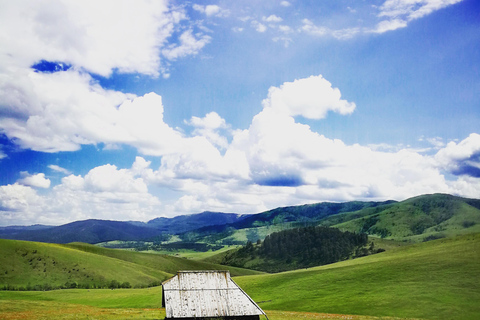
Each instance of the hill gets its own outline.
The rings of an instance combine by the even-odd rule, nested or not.
[[[95,243],[113,240],[144,240],[159,234],[157,230],[144,226],[137,226],[127,222],[102,220],[90,219],[91,220],[78,221],[67,224],[46,229],[24,231],[11,236],[4,236],[6,238],[30,241],[35,241],[53,243],[63,243],[76,242]]]
[[[115,280],[118,284],[127,283],[132,286],[140,286],[157,285],[179,270],[208,270],[229,269],[232,275],[258,274],[258,272],[236,268],[232,268],[204,262],[200,262],[169,256],[133,252],[101,248],[91,245],[78,243],[66,245],[10,240],[0,240],[0,287],[6,287],[43,288],[47,289],[70,286],[93,287],[103,287],[108,286]]]
[[[363,232],[373,236],[418,242],[453,235],[480,232],[480,200],[463,198],[442,194],[420,196],[403,201],[367,202],[356,201],[341,203],[321,203],[278,208],[253,215],[239,215],[230,213],[207,212],[170,218],[157,218],[146,223],[97,220],[85,220],[46,229],[42,227],[13,231],[7,228],[3,234],[0,228],[0,237],[14,239],[55,243],[83,242],[88,243],[97,243],[115,240],[128,241],[150,241],[154,239],[158,242],[172,238],[167,235],[175,235],[174,238],[189,243],[190,247],[197,241],[205,244],[236,245],[265,238],[270,233],[292,228],[317,225],[330,226],[353,232]],[[178,245],[169,244],[173,247],[183,247]]]
[[[395,319],[404,318],[447,320],[453,319],[476,320],[480,312],[480,285],[478,281],[480,274],[480,234],[473,234],[449,239],[441,239],[394,249],[375,255],[319,267],[275,274],[266,274],[236,277],[234,281],[266,311],[270,319]],[[80,318],[107,318],[104,312],[93,308],[118,308],[110,319],[140,318],[161,319],[164,315],[159,308],[161,297],[161,288],[132,290],[60,290],[44,292],[26,292],[0,291],[0,310],[4,310],[13,319],[24,319],[39,315],[56,318],[60,316],[59,309],[66,315],[60,319],[68,319],[84,314],[86,309],[93,311]],[[160,311],[157,315],[150,314],[151,310]],[[130,311],[124,308],[139,308]]]
[[[380,206],[374,209],[369,208],[328,218],[321,222],[325,225],[331,225],[340,229],[353,232],[362,232],[387,239],[404,240],[417,242],[463,234],[480,232],[480,200],[462,198],[444,194],[434,194],[416,197],[397,203],[386,206]]]
[[[477,319],[480,312],[480,284],[478,280],[480,276],[480,234],[472,234],[448,239],[443,239],[402,247],[381,253],[361,258],[313,268],[274,274],[241,277],[234,279],[264,310],[280,310],[345,314],[352,314],[391,317],[432,319]]]
[[[417,242],[456,235],[480,232],[480,200],[463,198],[445,194],[432,194],[415,197],[399,202],[392,201],[378,202],[360,202],[356,201],[343,203],[323,203],[279,208],[250,216],[238,222],[220,226],[212,226],[201,228],[179,236],[185,241],[198,241],[230,245],[244,244],[248,241],[254,242],[265,237],[271,233],[293,228],[319,225],[339,228],[344,231],[366,233],[372,236],[403,241]]]
[[[0,238],[53,243],[59,243],[82,242],[91,244],[115,240],[126,241],[139,241],[151,239],[162,234],[175,234],[185,232],[206,226],[221,225],[237,222],[246,217],[245,215],[240,215],[231,213],[209,212],[205,212],[197,214],[179,216],[172,218],[156,218],[146,223],[131,221],[127,222],[91,219],[82,221],[78,221],[59,226],[18,226],[4,227],[0,228]]]
[[[232,213],[226,213],[205,211],[201,213],[188,215],[183,215],[170,218],[156,218],[146,223],[147,226],[169,234],[177,234],[186,232],[197,229],[202,227],[224,225],[238,222],[249,216]]]

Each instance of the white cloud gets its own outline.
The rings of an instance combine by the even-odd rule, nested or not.
[[[181,134],[163,122],[163,106],[161,97],[153,93],[147,94],[141,97],[104,89],[94,82],[90,76],[70,71],[51,73],[53,74],[29,72],[25,78],[23,86],[32,88],[32,95],[26,95],[25,99],[30,99],[35,102],[34,107],[21,110],[21,115],[14,118],[5,117],[0,119],[0,126],[10,138],[14,138],[21,147],[44,152],[73,151],[78,150],[82,144],[94,144],[102,142],[108,145],[121,144],[128,144],[134,146],[142,153],[160,155],[181,148]],[[16,92],[8,91],[0,92],[0,96],[18,95],[20,89]]]
[[[393,19],[391,20],[386,20],[379,22],[373,32],[378,33],[383,33],[388,31],[392,31],[398,29],[403,28],[407,26],[407,22],[401,19]]]
[[[281,25],[278,27],[281,32],[288,34],[293,32],[292,28],[288,27],[290,26],[285,25]]]
[[[455,175],[461,175],[470,176],[476,178],[480,178],[480,134],[472,133],[465,139],[458,143],[451,141],[443,148],[439,150],[435,156],[435,158],[442,167]]]
[[[57,223],[94,217],[106,219],[129,220],[147,220],[157,216],[183,214],[211,210],[245,213],[253,213],[280,206],[327,201],[404,199],[418,194],[441,192],[470,196],[480,187],[476,173],[479,167],[480,135],[474,134],[459,143],[450,142],[433,157],[403,147],[346,145],[342,140],[328,138],[314,131],[294,117],[299,115],[311,119],[323,119],[330,110],[346,116],[355,110],[355,103],[342,99],[340,90],[320,75],[285,83],[277,87],[271,87],[263,103],[263,110],[256,115],[247,129],[233,131],[223,118],[214,111],[202,117],[193,117],[184,123],[193,127],[192,136],[187,136],[164,123],[162,98],[153,93],[138,97],[103,91],[89,83],[86,87],[107,101],[106,106],[90,110],[86,104],[87,115],[80,113],[67,117],[69,132],[53,116],[47,116],[49,107],[42,104],[33,116],[49,119],[49,127],[42,141],[58,136],[77,146],[83,141],[133,145],[143,154],[162,155],[160,167],[152,168],[152,163],[138,156],[130,169],[120,169],[113,165],[95,167],[84,176],[69,175],[47,193],[41,195],[34,189],[18,183],[0,188],[0,212],[8,221],[51,222]],[[148,185],[165,191],[177,197],[161,201],[150,193]],[[87,124],[96,118],[103,129],[98,131]],[[458,175],[457,179],[446,180],[444,170]],[[18,119],[18,131],[27,132],[28,128]],[[73,103],[61,109],[68,114],[73,111],[69,109]],[[83,124],[82,116],[89,120]],[[33,131],[29,141],[33,143]]]
[[[12,185],[0,186],[0,214],[3,225],[40,223],[56,225],[72,221],[92,218],[120,220],[136,220],[145,221],[158,216],[158,209],[161,204],[157,198],[149,193],[143,178],[137,177],[134,169],[119,169],[112,165],[105,165],[91,169],[85,177],[72,175],[67,176],[62,179],[62,183],[56,186],[48,193],[40,195],[34,188],[16,183]],[[42,178],[39,174],[35,176]]]
[[[262,20],[266,22],[275,23],[282,22],[283,20],[282,18],[275,15],[271,15],[267,17],[265,16],[262,17]]]
[[[355,103],[350,102],[341,99],[341,94],[339,88],[332,88],[332,84],[320,75],[285,83],[279,87],[271,87],[268,92],[268,97],[262,103],[265,108],[273,108],[278,112],[282,112],[292,116],[300,115],[312,119],[320,119],[325,118],[328,111],[333,111],[344,115],[351,114],[356,107]]]
[[[286,1],[281,1],[280,5],[284,7],[288,7],[292,4],[290,2]]]
[[[300,30],[307,33],[317,36],[324,36],[328,34],[329,34],[329,29],[324,27],[320,27],[316,26],[313,22],[308,19],[303,19],[302,21],[303,25]]]
[[[170,8],[168,1],[124,1],[120,3],[114,0],[100,2],[91,0],[78,2],[57,0],[51,1],[7,1],[3,2],[0,17],[0,39],[1,65],[28,67],[42,59],[50,61],[62,61],[104,76],[109,76],[114,69],[123,72],[131,73],[135,72],[157,76],[161,67],[160,48],[164,46],[180,21],[186,18],[182,10]]]
[[[210,143],[221,148],[226,148],[228,145],[228,141],[226,137],[220,134],[220,130],[229,128],[226,123],[224,119],[219,116],[216,112],[209,112],[204,118],[192,117],[190,121],[185,121],[185,123],[194,127],[193,135],[205,137]]]
[[[38,215],[44,214],[46,213],[42,211],[45,205],[45,202],[43,198],[39,196],[33,188],[16,183],[12,185],[6,185],[0,186],[0,220],[2,225],[30,225],[36,222]]]
[[[197,34],[199,35],[194,35],[191,29],[182,33],[182,34],[179,38],[181,44],[173,44],[169,46],[162,50],[162,54],[169,60],[173,60],[190,55],[195,55],[207,44],[211,41],[211,37],[207,35]]]
[[[263,24],[255,20],[251,22],[251,24],[255,29],[257,32],[262,33],[266,31],[267,29],[267,27]]]
[[[45,178],[45,174],[44,173],[40,173],[32,175],[27,172],[23,171],[21,174],[22,178],[16,182],[22,185],[39,188],[44,188],[46,189],[50,187],[50,185],[51,181],[49,179]]]
[[[394,30],[401,28],[406,27],[409,22],[416,19],[421,18],[433,12],[462,1],[463,0],[386,0],[379,8],[378,17],[385,17],[388,19],[379,22],[373,32],[381,33]]]
[[[72,174],[70,173],[72,172],[64,168],[57,165],[48,165],[48,169],[49,168],[54,171],[58,172],[68,175]]]
[[[207,6],[195,4],[191,7],[195,10],[204,14],[208,17],[214,16],[217,17],[225,17],[229,15],[230,14],[229,10],[225,9],[223,9],[217,5],[205,5]]]
[[[335,30],[322,26],[318,26],[314,24],[311,20],[307,19],[303,19],[302,22],[303,25],[299,28],[299,31],[315,36],[320,37],[330,36],[340,40],[346,40],[351,38],[360,33],[361,29],[358,27],[354,27]]]

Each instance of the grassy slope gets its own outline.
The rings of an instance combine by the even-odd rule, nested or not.
[[[0,291],[0,319],[26,319],[30,320],[39,319],[107,319],[111,320],[126,319],[164,319],[166,310],[159,308],[161,304],[161,287],[143,289],[123,289],[111,290],[107,289],[89,290],[72,289],[43,292],[14,292],[10,291],[4,292]],[[349,316],[337,314],[326,314],[271,310],[265,310],[270,320],[280,320],[303,319],[307,320],[320,319],[380,320],[376,317],[362,316]]]
[[[122,282],[129,282],[132,286],[139,285],[145,285],[167,279],[178,270],[220,269],[224,270],[228,268],[233,276],[258,274],[258,272],[237,268],[226,267],[213,264],[168,256],[150,254],[100,248],[95,246],[84,244],[78,244],[63,245],[11,240],[0,240],[0,285],[12,285],[16,287],[20,286],[49,284],[53,286],[59,286],[69,282],[76,282],[80,284],[100,285],[115,280]]]
[[[478,281],[480,274],[480,235],[469,235],[451,239],[443,239],[399,248],[380,254],[320,267],[277,274],[236,277],[235,281],[265,310],[278,310],[271,312],[267,312],[271,320],[296,319],[356,319],[353,317],[313,314],[308,312],[322,312],[336,314],[349,314],[411,318],[440,319],[477,319],[480,312],[480,285]],[[48,313],[54,309],[63,308],[68,312],[76,304],[93,308],[77,307],[78,312],[87,314],[84,318],[106,319],[147,318],[163,318],[162,309],[154,316],[149,310],[160,307],[161,295],[161,287],[147,289],[113,290],[63,290],[44,292],[22,292],[0,291],[0,318],[13,319],[16,311],[26,313],[30,310],[40,310],[37,314]],[[115,314],[103,314],[104,310],[95,308],[117,308]],[[127,308],[143,308],[144,313],[136,313]],[[70,319],[59,314],[50,319]]]
[[[15,286],[20,286],[49,284],[53,286],[59,286],[67,282],[75,282],[83,284],[102,284],[114,280],[122,282],[128,282],[132,285],[142,284],[146,285],[155,281],[161,281],[172,276],[158,268],[153,269],[146,266],[109,257],[101,256],[67,247],[63,245],[11,240],[0,240],[0,285],[9,284]]]
[[[344,230],[374,234],[379,230],[387,230],[389,234],[386,239],[406,240],[416,242],[422,241],[429,236],[435,236],[450,237],[452,236],[480,232],[480,210],[477,208],[468,204],[465,199],[441,194],[416,197],[399,203],[373,209],[368,209],[336,216],[325,220],[322,224],[333,224],[333,226]],[[464,222],[470,222],[471,225],[464,226]]]
[[[176,257],[169,255],[162,255],[129,251],[125,250],[108,249],[92,245],[80,243],[67,244],[68,247],[97,254],[97,255],[104,256],[131,262],[155,269],[160,269],[165,272],[172,274],[174,274],[179,270],[230,270],[231,276],[249,275],[260,274],[261,272],[251,270],[232,267],[215,264]]]
[[[435,319],[477,319],[480,312],[480,282],[480,234],[474,234],[451,239],[443,239],[396,249],[375,255],[325,266],[270,275],[238,277],[236,281],[264,309],[331,313],[405,317]]]

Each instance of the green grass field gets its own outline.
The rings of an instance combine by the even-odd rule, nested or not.
[[[26,319],[31,320],[50,319],[58,320],[77,319],[117,320],[122,319],[163,319],[166,311],[161,307],[161,291],[160,287],[144,289],[122,289],[114,290],[100,289],[94,290],[74,289],[43,292],[0,292],[0,320],[13,320]],[[397,318],[363,316],[289,311],[266,310],[269,320],[281,320],[302,319],[306,320],[323,319],[338,320],[336,319],[370,320],[388,319],[393,320]],[[261,319],[266,319],[263,315]]]
[[[114,280],[122,283],[127,282],[132,286],[146,286],[152,283],[158,283],[169,278],[179,270],[230,270],[232,276],[259,274],[259,272],[243,269],[224,266],[170,256],[141,253],[122,250],[107,249],[91,245],[78,243],[63,245],[11,240],[0,240],[0,289],[7,285],[18,287],[32,287],[36,285],[49,285],[55,287],[61,286],[68,282],[84,286],[102,286]]]
[[[401,318],[418,319],[478,319],[480,314],[480,233],[452,238],[438,240],[395,248],[379,254],[319,267],[274,274],[264,274],[235,277],[235,281],[267,312],[270,320],[299,319],[393,319]],[[161,307],[161,287],[144,289],[118,289],[114,290],[100,289],[91,290],[79,289],[36,292],[0,291],[0,319],[163,319],[165,313]]]
[[[480,311],[480,235],[476,234],[449,239],[443,239],[394,249],[380,254],[319,267],[276,274],[242,277],[235,279],[238,284],[266,309],[311,312],[317,312],[433,319],[479,319]]]

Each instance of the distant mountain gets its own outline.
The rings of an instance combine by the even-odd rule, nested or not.
[[[54,226],[50,226],[37,224],[36,225],[28,226],[12,226],[0,227],[0,238],[8,237],[9,236],[13,236],[20,233],[27,231],[40,230],[44,230],[52,228]]]
[[[55,243],[83,242],[92,244],[102,242],[116,240],[128,241],[145,240],[150,239],[163,233],[172,234],[182,233],[206,226],[219,225],[230,223],[237,222],[246,217],[245,215],[241,215],[230,213],[208,212],[203,213],[179,216],[172,218],[160,218],[154,219],[146,223],[133,221],[127,222],[102,220],[90,219],[91,220],[78,221],[59,226],[40,226],[40,225],[25,227],[20,226],[2,227],[0,230],[0,238]]]
[[[295,206],[281,207],[260,213],[247,216],[236,222],[230,224],[206,226],[192,231],[184,236],[184,238],[192,240],[219,233],[226,233],[231,234],[232,230],[262,227],[287,223],[292,223],[292,225],[313,224],[327,217],[343,213],[356,211],[367,208],[375,208],[390,205],[397,202],[392,200],[381,202],[368,202],[354,201],[342,203],[325,202],[314,204],[310,204]]]
[[[394,239],[420,241],[457,234],[480,232],[480,200],[463,198],[444,194],[433,194],[420,196],[402,201],[366,202],[356,201],[341,203],[333,203],[327,202],[296,206],[282,207],[252,215],[240,215],[232,213],[206,212],[169,218],[157,218],[146,223],[97,220],[79,221],[56,227],[41,226],[21,227],[0,227],[0,238],[59,243],[78,242],[95,243],[116,240],[130,241],[151,239],[161,234],[180,234],[182,239],[192,242],[201,240],[210,243],[216,242],[220,243],[235,232],[244,229],[256,231],[260,227],[268,228],[273,225],[283,225],[287,228],[310,225],[330,226],[353,232],[363,232],[371,235]],[[240,243],[247,240],[235,240]]]
[[[56,243],[82,242],[89,243],[96,243],[114,240],[143,240],[157,235],[160,233],[152,228],[137,226],[127,222],[100,220],[91,219],[91,220],[78,221],[63,225],[39,230],[28,230],[8,236],[4,236],[4,238],[11,239]]]
[[[368,202],[354,201],[341,203],[325,202],[314,204],[310,204],[295,206],[282,207],[271,210],[250,216],[237,222],[232,224],[232,226],[238,229],[248,228],[282,223],[289,222],[304,222],[317,221],[329,216],[338,214],[340,213],[356,211],[367,208],[371,208],[395,203],[395,201],[390,200],[383,202]]]
[[[228,225],[203,227],[180,236],[187,241],[198,241],[231,244],[246,243],[245,236],[254,235],[260,239],[273,232],[296,227],[319,225],[338,228],[342,230],[360,233],[366,233],[373,236],[391,239],[417,242],[456,235],[480,232],[480,200],[463,198],[446,194],[430,194],[411,198],[403,201],[367,202],[323,203],[278,208],[250,216],[240,221]]]
[[[201,213],[188,215],[183,215],[170,218],[156,218],[146,223],[147,226],[170,234],[178,234],[197,229],[202,227],[224,225],[238,222],[250,216],[248,215],[243,215],[232,213],[225,213],[205,211]]]

